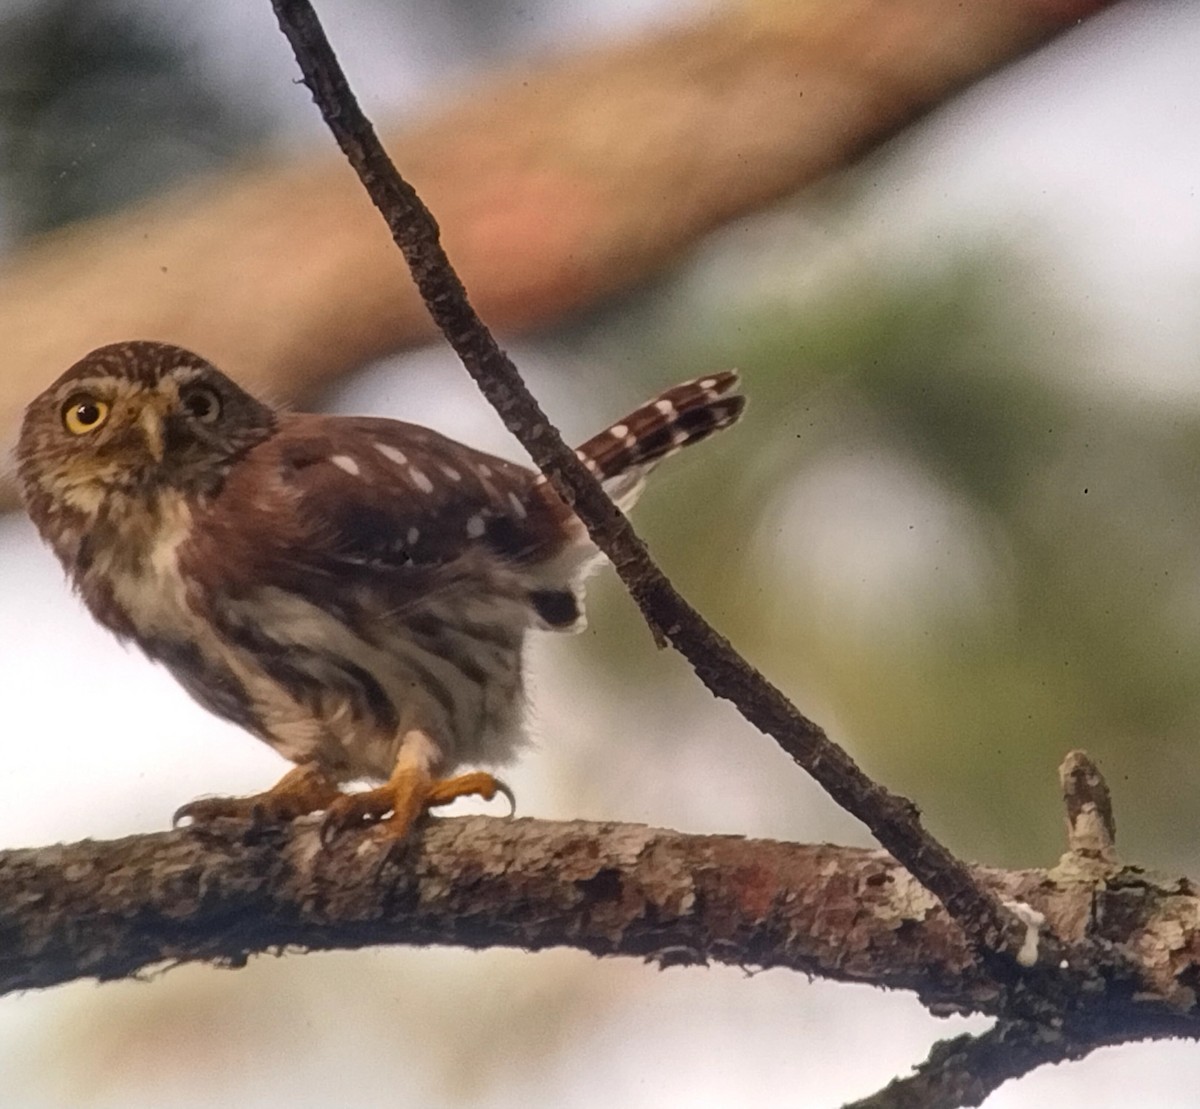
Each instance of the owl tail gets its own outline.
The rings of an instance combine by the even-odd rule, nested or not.
[[[575,452],[599,479],[606,491],[622,510],[631,509],[643,489],[646,476],[662,460],[736,422],[744,409],[745,397],[733,392],[739,381],[738,371],[729,370],[674,386],[585,442]]]
[[[622,510],[629,510],[639,497],[647,474],[663,459],[736,422],[745,407],[745,397],[733,392],[739,381],[737,371],[725,371],[672,387],[582,444],[575,452]],[[586,623],[582,601],[582,581],[600,557],[582,523],[550,487],[543,476],[535,481],[542,510],[548,512],[553,542],[536,566],[537,574],[546,587],[532,591],[529,597],[543,627],[561,631],[580,631]]]

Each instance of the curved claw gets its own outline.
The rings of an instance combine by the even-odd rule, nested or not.
[[[336,821],[330,819],[330,814],[328,814],[322,819],[318,828],[318,836],[322,849],[328,849],[337,835],[345,828]]]
[[[290,771],[273,787],[265,792],[242,797],[208,797],[195,800],[179,807],[172,816],[173,827],[178,827],[181,821],[189,820],[194,826],[222,818],[249,820],[255,827],[275,823],[283,823],[334,804],[340,795],[335,783],[318,767],[312,764],[301,764]]]
[[[509,819],[515,814],[516,804],[515,794],[507,784],[482,771],[472,772],[448,779],[433,779],[425,771],[404,768],[397,771],[391,780],[380,787],[356,793],[340,795],[328,804],[326,814],[319,828],[319,840],[327,848],[341,831],[366,825],[376,825],[380,834],[395,841],[404,841],[420,817],[431,808],[449,804],[459,797],[475,795],[489,801],[497,795],[504,797],[509,805]]]
[[[382,821],[394,809],[396,802],[395,789],[388,786],[355,793],[342,794],[329,803],[319,829],[319,838],[323,847],[328,847],[339,833],[348,829]]]
[[[502,779],[493,778],[495,793],[503,797],[509,803],[509,812],[506,814],[505,819],[514,819],[516,810],[516,800],[515,795],[511,788]]]
[[[190,821],[192,826],[224,817],[234,817],[242,814],[235,798],[210,797],[201,798],[185,804],[176,809],[171,818],[172,828],[179,828],[182,821]]]

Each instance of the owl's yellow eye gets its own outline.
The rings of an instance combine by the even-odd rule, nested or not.
[[[67,401],[62,410],[62,417],[65,428],[73,435],[82,435],[95,430],[102,426],[109,414],[110,407],[107,402],[88,395],[78,395]]]

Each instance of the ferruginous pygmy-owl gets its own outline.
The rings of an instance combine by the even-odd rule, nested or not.
[[[274,788],[250,798],[203,798],[179,809],[176,820],[242,816],[278,821],[325,809],[324,833],[375,820],[400,837],[425,809],[464,795],[508,792],[490,773],[452,773],[463,764],[500,764],[512,757],[522,737],[522,646],[528,629],[575,630],[582,626],[582,580],[598,555],[579,520],[541,475],[406,422],[282,412],[256,400],[197,354],[156,342],[129,342],[102,347],[79,361],[28,406],[18,444],[19,477],[28,512],[97,621],[165,665],[201,705],[255,734],[297,765]],[[672,388],[583,444],[577,453],[621,507],[634,503],[647,472],[666,456],[735,422],[744,408],[734,372],[723,372]],[[343,794],[337,784],[359,777],[384,782],[377,788]]]

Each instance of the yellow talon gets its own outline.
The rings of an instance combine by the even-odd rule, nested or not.
[[[257,823],[285,823],[297,818],[329,807],[341,794],[333,780],[313,764],[302,764],[289,771],[277,784],[267,791],[243,797],[223,797],[201,798],[181,806],[173,815],[172,822],[175,827],[186,819],[194,825],[202,825],[221,818],[251,820]]]
[[[322,843],[327,845],[340,831],[370,823],[377,825],[382,835],[397,841],[405,839],[419,817],[431,807],[446,805],[463,796],[477,796],[489,801],[499,794],[509,802],[511,816],[515,809],[515,796],[509,787],[489,773],[477,771],[446,779],[436,779],[423,769],[407,766],[398,769],[387,783],[377,788],[350,794],[341,794],[329,804],[320,832]]]

